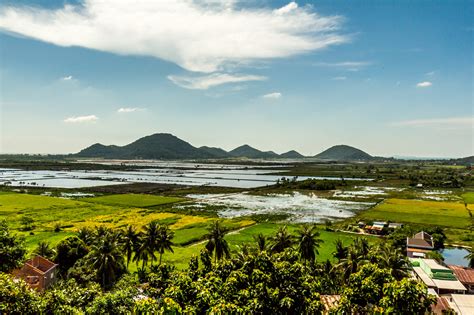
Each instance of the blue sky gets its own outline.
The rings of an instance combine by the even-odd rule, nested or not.
[[[353,145],[375,155],[391,156],[395,155],[455,157],[474,155],[473,124],[473,4],[469,1],[259,1],[118,1],[34,1],[6,0],[0,6],[0,110],[1,120],[0,153],[71,153],[97,142],[122,145],[146,135],[158,132],[170,132],[196,146],[206,145],[221,147],[228,150],[246,143],[263,150],[273,150],[279,153],[295,149],[306,155],[313,155],[334,144]]]

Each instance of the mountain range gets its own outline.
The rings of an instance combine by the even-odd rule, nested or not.
[[[78,157],[99,158],[122,159],[209,159],[236,158],[265,159],[276,159],[280,158],[293,159],[300,159],[305,157],[296,151],[292,150],[282,154],[278,154],[272,151],[261,151],[246,144],[238,147],[228,152],[220,148],[204,146],[198,148],[193,146],[189,143],[169,133],[158,133],[148,136],[146,136],[124,146],[109,145],[105,145],[98,143],[91,145],[74,155]],[[330,148],[313,157],[314,158],[329,160],[369,160],[374,157],[359,149],[345,145],[338,145]]]

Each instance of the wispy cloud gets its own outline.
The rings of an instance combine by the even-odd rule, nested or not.
[[[120,108],[116,111],[119,113],[131,113],[140,111],[144,111],[146,109],[142,108],[132,108],[127,107],[123,108]]]
[[[462,128],[467,127],[471,128],[474,127],[474,117],[449,117],[447,118],[438,118],[422,119],[408,120],[396,122],[392,123],[393,126],[400,126],[421,127],[458,127]]]
[[[425,81],[417,83],[417,85],[416,86],[420,88],[423,88],[432,86],[432,83],[428,81]]]
[[[436,73],[436,71],[432,71],[425,73],[426,76],[430,76],[430,77],[435,75]]]
[[[295,10],[298,8],[298,4],[295,2],[291,2],[286,5],[278,9],[274,10],[275,13],[281,15],[290,13],[290,12]]]
[[[88,115],[86,116],[75,116],[64,119],[64,122],[67,123],[79,123],[96,122],[99,118],[95,115]]]
[[[277,10],[267,7],[252,6],[244,8],[230,0],[222,4],[213,1],[165,0],[156,1],[142,0],[117,0],[113,1],[95,0],[87,0],[77,4],[69,3],[58,9],[44,9],[33,7],[3,5],[0,11],[0,29],[64,47],[77,46],[124,55],[135,55],[150,56],[172,62],[187,70],[210,73],[223,71],[231,65],[292,56],[322,49],[351,41],[351,36],[341,33],[341,27],[344,21],[343,17],[335,15],[330,16],[318,14],[312,6],[299,7],[294,1]]]
[[[327,67],[340,69],[344,69],[350,71],[358,71],[362,68],[372,65],[372,62],[364,61],[346,61],[342,62],[322,62],[314,63],[313,66],[322,67]]]
[[[74,79],[72,75],[67,75],[69,76],[65,76],[60,79],[63,81],[70,81]]]
[[[333,77],[332,80],[337,80],[338,81],[345,80],[348,78],[345,76],[336,76],[338,77]]]
[[[282,93],[278,92],[271,92],[273,93],[269,93],[262,96],[265,99],[278,99],[282,97]]]
[[[268,79],[264,76],[254,75],[238,74],[214,73],[209,75],[201,76],[183,76],[169,75],[168,79],[177,85],[184,88],[191,89],[206,90],[212,87],[224,84],[230,83],[234,83],[250,81],[260,81]]]

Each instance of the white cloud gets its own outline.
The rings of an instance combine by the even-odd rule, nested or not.
[[[287,14],[291,12],[292,11],[296,10],[298,8],[298,4],[297,3],[293,1],[282,7],[273,11],[277,14]]]
[[[417,85],[415,86],[423,88],[425,87],[429,87],[432,86],[432,83],[428,81],[426,81],[422,82],[417,83]]]
[[[332,80],[345,80],[348,78],[345,76],[336,76],[338,77],[333,77]]]
[[[424,127],[431,127],[429,126],[440,127],[470,127],[470,128],[474,127],[474,117],[449,117],[447,118],[421,119],[409,120],[396,122],[391,125],[398,126]]]
[[[362,68],[372,65],[372,62],[364,61],[346,61],[342,62],[322,62],[314,63],[313,66],[322,67],[329,67],[348,70],[349,71],[357,71],[361,69]]]
[[[266,94],[262,96],[263,98],[268,99],[278,99],[282,97],[282,93],[278,92],[274,92],[272,93]]]
[[[71,75],[63,77],[60,79],[64,81],[69,81],[73,80],[73,76]]]
[[[263,76],[254,75],[238,74],[212,73],[212,74],[201,76],[183,76],[169,75],[167,78],[177,85],[184,88],[191,89],[207,90],[208,88],[224,84],[251,81],[260,81],[268,79]]]
[[[85,116],[75,116],[64,119],[64,122],[69,123],[79,123],[96,122],[98,119],[99,118],[95,115],[89,115]]]
[[[140,111],[146,110],[143,108],[130,108],[126,107],[128,108],[120,108],[116,111],[119,113],[130,113]]]
[[[124,55],[137,55],[150,56],[172,62],[187,70],[210,73],[223,70],[232,65],[286,57],[307,53],[350,41],[350,36],[341,33],[340,29],[344,19],[340,15],[324,16],[315,12],[312,6],[299,7],[294,1],[276,10],[266,7],[240,7],[233,1],[225,1],[223,5],[215,1],[191,0],[116,0],[112,1],[96,0],[84,0],[80,5],[67,4],[60,9],[47,9],[4,5],[0,10],[0,29],[9,32],[65,47],[77,46]]]

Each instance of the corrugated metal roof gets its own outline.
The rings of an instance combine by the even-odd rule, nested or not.
[[[450,269],[446,267],[441,265],[436,261],[433,259],[424,259],[422,260],[430,269],[439,270],[448,270]]]
[[[445,280],[433,279],[429,277],[429,276],[422,268],[418,267],[413,267],[414,272],[415,272],[422,281],[429,287],[441,289],[455,290],[466,291],[466,289],[462,283],[460,281],[456,280]]]
[[[452,270],[460,282],[470,285],[474,285],[474,269],[472,268],[465,267],[453,265],[452,265],[447,266]]]
[[[474,314],[474,295],[452,294],[449,303],[450,305],[458,314],[463,315],[470,315]]]

